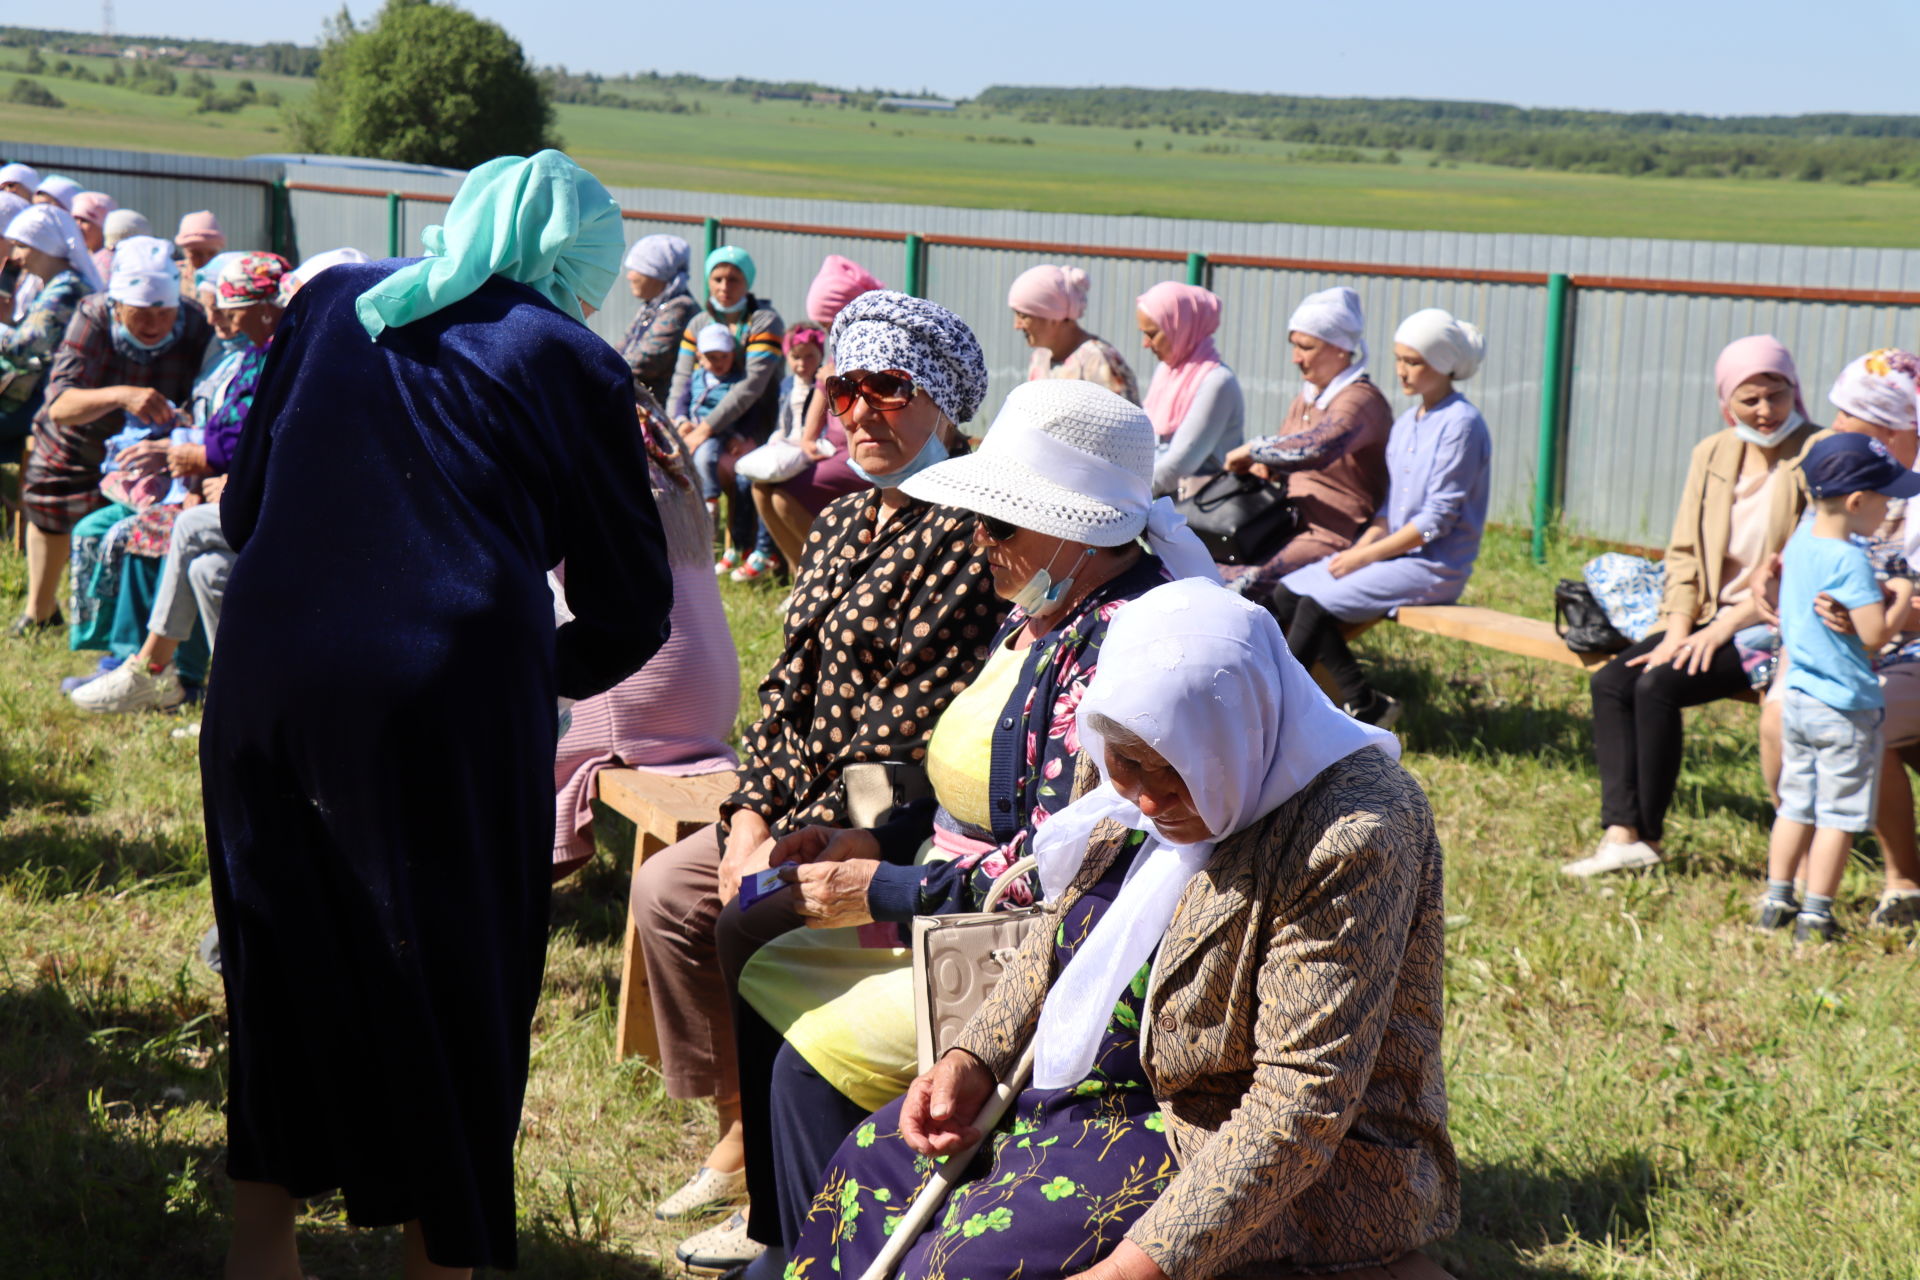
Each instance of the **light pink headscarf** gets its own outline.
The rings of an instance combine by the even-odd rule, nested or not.
[[[1717,359],[1714,370],[1716,390],[1725,422],[1730,426],[1738,424],[1731,408],[1731,397],[1739,386],[1759,375],[1772,374],[1783,378],[1793,386],[1795,408],[1804,419],[1806,412],[1795,364],[1788,349],[1772,335],[1753,335],[1730,342]]]
[[[90,222],[103,229],[107,215],[117,210],[118,206],[111,196],[100,192],[84,191],[75,196],[71,212],[76,221]]]
[[[1174,282],[1161,282],[1136,299],[1137,308],[1168,338],[1170,359],[1160,364],[1154,372],[1143,405],[1160,440],[1174,436],[1187,413],[1203,379],[1222,363],[1212,338],[1220,322],[1221,300],[1208,289]]]
[[[174,243],[183,248],[207,246],[217,249],[225,249],[226,237],[212,211],[203,210],[186,214],[181,219]]]
[[[806,319],[830,327],[842,309],[855,298],[867,292],[883,290],[887,287],[860,265],[841,255],[828,255],[805,296]]]
[[[1045,264],[1028,269],[1016,278],[1009,290],[1008,303],[1011,309],[1024,315],[1047,320],[1079,319],[1084,313],[1088,301],[1089,279],[1086,272],[1076,267]]]

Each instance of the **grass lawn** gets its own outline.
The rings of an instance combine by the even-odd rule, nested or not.
[[[1465,1183],[1464,1227],[1433,1252],[1461,1277],[1912,1280],[1920,1239],[1920,1104],[1914,1094],[1916,954],[1900,939],[1864,934],[1806,957],[1745,929],[1770,817],[1753,758],[1753,708],[1732,704],[1693,713],[1668,866],[1601,884],[1569,883],[1556,869],[1598,836],[1583,683],[1566,671],[1382,626],[1361,643],[1384,688],[1407,700],[1406,761],[1431,794],[1450,862],[1447,1071]],[[193,744],[169,736],[186,716],[84,720],[56,693],[55,681],[88,665],[57,641],[0,642],[0,1257],[8,1280],[215,1275],[222,1247],[223,1002],[217,980],[191,957],[210,919]],[[678,1232],[654,1224],[649,1208],[704,1152],[711,1111],[666,1100],[647,1066],[613,1061],[613,1005],[624,915],[626,835],[606,827],[601,859],[559,891],[518,1166],[526,1275],[633,1278],[670,1270]],[[1576,569],[1582,553],[1557,547],[1546,570],[1529,565],[1522,534],[1492,536],[1468,600],[1543,616],[1553,578]],[[336,1204],[320,1202],[303,1225],[308,1270],[328,1280],[395,1275],[397,1237],[347,1229]],[[725,586],[745,672],[764,671],[778,639],[771,588]],[[1841,907],[1858,924],[1873,899],[1875,874],[1850,870]],[[17,554],[0,550],[0,599],[17,600],[25,571]]]
[[[680,115],[567,105],[557,108],[557,129],[569,150],[611,184],[774,196],[1425,230],[1563,234],[1889,247],[1920,247],[1920,188],[1911,185],[1662,179],[1526,171],[1487,165],[1429,167],[1430,155],[1407,151],[1399,164],[1309,162],[1296,144],[1177,135],[1167,131],[1036,124],[969,105],[953,113],[879,112],[716,93],[682,93],[700,112]],[[0,102],[0,138],[31,142],[237,156],[292,149],[278,109],[254,105],[232,115],[195,112],[195,101],[43,75],[41,82],[68,103],[60,111]],[[296,102],[311,90],[312,81],[255,74],[257,86]],[[10,86],[25,54],[0,54],[0,86]],[[243,73],[211,72],[225,92]],[[99,71],[111,60],[75,58]]]

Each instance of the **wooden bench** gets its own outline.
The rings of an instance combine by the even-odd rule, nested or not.
[[[635,825],[632,874],[637,875],[646,858],[718,821],[721,803],[736,789],[737,775],[731,771],[676,777],[630,769],[601,769],[596,776],[596,798]],[[658,1062],[659,1054],[644,956],[629,905],[617,1009],[616,1052],[620,1059],[637,1055]]]

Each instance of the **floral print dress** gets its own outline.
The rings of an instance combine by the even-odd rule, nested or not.
[[[905,1280],[962,1280],[967,1277],[1047,1280],[1080,1272],[1108,1255],[1178,1172],[1157,1104],[1145,1083],[1137,1045],[1151,960],[1121,995],[1087,1078],[1068,1088],[1024,1090],[994,1135],[973,1179],[959,1186],[905,1255],[896,1273]],[[784,1280],[855,1280],[877,1256],[930,1175],[934,1162],[913,1152],[899,1135],[900,1101],[894,1101],[857,1128],[837,1152],[797,1243]],[[1055,939],[1056,967],[1064,967],[1117,895],[1143,836],[1136,832],[1126,853],[1068,911]]]

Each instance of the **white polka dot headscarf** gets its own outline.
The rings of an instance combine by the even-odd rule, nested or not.
[[[836,367],[843,371],[899,370],[910,374],[945,416],[956,425],[969,422],[978,410],[987,390],[988,376],[983,353],[973,332],[959,316],[935,303],[896,291],[873,291],[858,296],[841,311],[832,328],[832,343]]]

